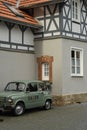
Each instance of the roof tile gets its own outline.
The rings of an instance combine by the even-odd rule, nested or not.
[[[53,0],[21,0],[20,5],[20,7],[30,7],[30,6],[39,4],[49,2]]]
[[[13,20],[14,22],[14,20],[18,22],[27,24],[28,25],[29,23],[29,27],[31,24],[31,26],[35,26],[36,27],[40,26],[40,25],[34,18],[23,11],[18,9],[16,10],[19,12],[24,16],[23,18],[19,17],[16,15],[9,9],[5,6],[3,2],[4,2],[6,1],[4,0],[0,0],[0,20],[3,16],[4,19]],[[5,2],[8,2],[15,6],[16,2],[15,1],[17,0],[8,0]]]

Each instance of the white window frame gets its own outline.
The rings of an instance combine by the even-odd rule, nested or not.
[[[82,48],[72,47],[71,46],[70,55],[70,59],[71,63],[70,68],[71,72],[71,76],[83,76],[83,49]],[[76,52],[80,52],[80,66],[79,64],[80,69],[80,73],[76,72],[78,71],[77,68],[78,68],[77,61],[78,59],[76,57]],[[75,62],[75,65],[73,65],[72,60],[71,52],[74,51],[75,53],[75,60],[74,58]],[[72,66],[75,70],[75,73],[72,72]]]
[[[72,0],[72,20],[78,22],[80,22],[80,0]]]
[[[49,67],[49,63],[46,62],[42,64],[42,80],[47,81],[49,81],[49,71],[50,73]]]

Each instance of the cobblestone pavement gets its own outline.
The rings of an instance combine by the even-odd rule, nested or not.
[[[14,116],[10,113],[0,114],[0,130],[87,130],[87,103],[83,103],[81,104],[76,104],[67,106],[57,107],[58,106],[54,107],[54,105],[51,110],[46,111],[42,109],[37,109],[29,110],[24,113],[24,115],[18,117]]]

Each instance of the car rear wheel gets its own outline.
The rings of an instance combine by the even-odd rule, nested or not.
[[[47,110],[51,109],[51,101],[49,100],[48,99],[45,103],[45,109]]]
[[[14,113],[16,116],[19,116],[23,114],[25,110],[24,104],[23,103],[19,103],[15,106]]]

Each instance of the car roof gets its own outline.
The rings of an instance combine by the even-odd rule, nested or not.
[[[21,82],[27,84],[32,82],[36,82],[41,83],[44,81],[36,80],[17,80],[13,81],[10,82]]]

